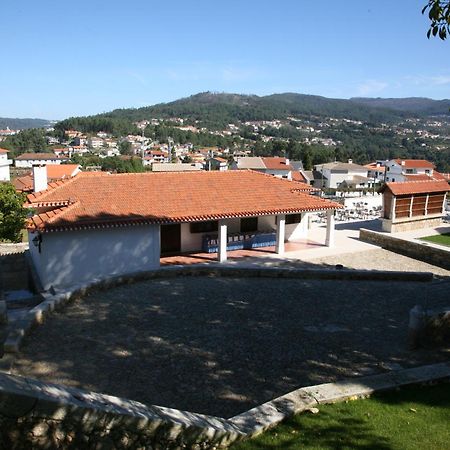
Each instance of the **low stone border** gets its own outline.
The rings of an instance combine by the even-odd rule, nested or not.
[[[362,241],[379,246],[390,251],[422,261],[445,269],[450,270],[450,249],[448,250],[438,247],[419,242],[407,240],[385,233],[378,232],[361,228],[360,230],[359,239]]]
[[[184,276],[210,276],[233,277],[260,277],[283,278],[314,279],[339,280],[409,281],[424,282],[432,281],[434,275],[429,272],[375,271],[369,270],[337,269],[306,269],[273,267],[267,268],[239,267],[204,265],[206,266],[172,266],[151,271],[142,272],[99,280],[93,280],[89,285],[76,286],[65,291],[40,293],[44,301],[29,311],[25,318],[15,321],[4,343],[4,353],[17,353],[24,337],[34,325],[42,323],[45,317],[56,308],[75,298],[84,296],[88,292],[95,289],[106,289],[125,284],[152,279],[170,278]]]
[[[228,446],[233,442],[254,436],[295,414],[321,404],[363,397],[378,391],[435,380],[450,379],[450,363],[441,363],[382,374],[301,388],[229,419],[221,418],[156,406],[147,406],[138,402],[43,382],[27,378],[0,373],[0,419],[3,431],[0,435],[0,448],[20,449],[25,448],[81,448],[92,449],[105,448],[118,449],[151,448],[178,449],[182,448],[199,449],[210,449]]]

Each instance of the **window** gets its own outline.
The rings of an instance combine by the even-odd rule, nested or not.
[[[412,174],[413,173],[413,169],[406,169],[406,173],[408,174]]]
[[[243,232],[249,232],[256,231],[258,228],[258,217],[252,217],[250,218],[242,218],[240,222],[240,231]]]
[[[430,170],[429,169],[425,169],[425,173],[428,174],[430,173]]]
[[[300,223],[302,218],[301,214],[289,214],[291,215],[286,215],[286,225],[289,224],[293,224]]]
[[[190,232],[194,234],[195,233],[203,233],[214,232],[218,231],[218,221],[206,221],[202,222],[194,222],[190,224]]]

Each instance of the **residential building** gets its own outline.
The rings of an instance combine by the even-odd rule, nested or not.
[[[445,207],[446,195],[450,188],[449,184],[444,180],[428,180],[424,181],[386,182],[379,191],[383,194],[383,219],[382,226],[384,231],[393,232],[407,231],[420,228],[425,228],[439,226],[445,213]]]
[[[237,159],[232,165],[232,169],[243,170],[248,169],[272,175],[280,178],[284,178],[290,180],[292,179],[292,173],[293,169],[289,162],[289,159],[281,157],[243,157]]]
[[[227,159],[217,156],[208,159],[206,164],[210,170],[213,170],[224,171],[228,170],[228,163]]]
[[[88,147],[92,148],[93,149],[98,149],[103,147],[104,145],[104,139],[102,138],[93,136],[88,138],[87,143]]]
[[[353,163],[350,158],[347,163],[339,162],[338,161],[316,165],[313,169],[319,173],[318,178],[314,175],[315,181],[314,186],[320,188],[327,188],[338,189],[343,182],[347,182],[343,186],[351,184],[359,188],[364,188],[372,186],[371,181],[368,176],[368,170],[366,167]]]
[[[426,160],[412,159],[394,159],[386,162],[386,173],[385,182],[400,182],[418,180],[427,180],[428,178],[433,176],[435,167],[432,163]]]
[[[10,181],[10,165],[12,164],[12,160],[8,159],[8,150],[0,148],[0,182],[3,181]]]
[[[161,255],[184,252],[207,251],[217,252],[218,262],[226,262],[228,249],[275,245],[277,253],[284,254],[284,242],[307,236],[309,213],[323,211],[327,213],[327,229],[325,245],[332,246],[334,237],[334,211],[343,206],[309,194],[307,185],[250,171],[200,171],[194,172],[123,174],[82,173],[70,179],[51,184],[41,192],[27,195],[28,205],[35,212],[28,224],[31,259],[44,288],[71,286],[113,276],[146,271],[159,267]]]
[[[62,162],[66,162],[70,159],[64,156],[59,157],[53,153],[25,153],[15,158],[15,167],[22,168],[30,168],[34,165],[61,164]]]
[[[152,172],[182,172],[199,171],[203,170],[203,165],[200,163],[152,163]]]
[[[368,171],[368,175],[367,176],[372,179],[375,183],[383,183],[385,182],[385,178],[386,166],[385,168],[386,161],[378,160],[376,161],[368,164],[364,166],[367,170]]]

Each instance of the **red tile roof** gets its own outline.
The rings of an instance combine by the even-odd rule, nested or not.
[[[371,171],[375,170],[379,172],[385,172],[386,169],[385,166],[379,165],[378,166],[376,162],[372,162],[372,163],[367,164],[362,167],[364,167]]]
[[[405,174],[404,177],[409,181],[421,181],[436,180],[434,181],[446,180],[446,178],[440,173],[434,170],[432,175],[428,174]]]
[[[395,182],[389,182],[382,186],[379,192],[384,192],[387,188],[393,194],[397,196],[400,195],[406,195],[419,194],[441,192],[446,192],[450,191],[450,187],[448,183],[444,180],[428,180],[426,181],[417,181]]]
[[[302,182],[303,183],[307,183],[307,179],[305,178],[301,172],[297,171],[293,171],[292,174],[292,179],[296,181]]]
[[[0,148],[0,154],[4,154],[9,152],[10,151],[2,148]]]
[[[286,158],[278,157],[263,157],[262,159],[264,164],[267,169],[272,170],[292,170],[292,167],[288,164],[286,164]]]
[[[212,172],[150,173],[85,176],[84,172],[69,180],[51,183],[46,191],[28,195],[28,205],[33,208],[51,204],[60,209],[54,214],[47,213],[34,215],[29,224],[29,229],[37,229],[45,231],[86,228],[98,226],[119,226],[132,224],[188,222],[224,219],[227,218],[294,213],[341,208],[342,205],[302,192],[305,185],[294,181],[290,181],[251,171],[210,171]]]
[[[406,168],[428,168],[432,169],[435,167],[434,164],[426,160],[414,159],[395,159],[396,163]],[[401,163],[404,162],[404,164]]]
[[[54,181],[72,177],[77,170],[81,167],[76,164],[46,164],[47,172],[47,177],[49,181]],[[12,182],[16,189],[16,190],[24,192],[33,190],[33,177],[31,173],[24,176],[16,178]]]

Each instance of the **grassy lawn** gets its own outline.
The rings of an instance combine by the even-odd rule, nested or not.
[[[444,234],[434,235],[421,238],[421,240],[427,241],[442,245],[450,246],[450,233],[446,233]]]
[[[285,450],[302,449],[372,449],[381,450],[428,449],[439,450],[450,449],[450,383],[444,383],[433,386],[419,387],[409,387],[396,391],[377,394],[368,399],[319,406],[319,414],[304,413],[298,415],[256,438],[231,446],[233,450],[281,449]]]

